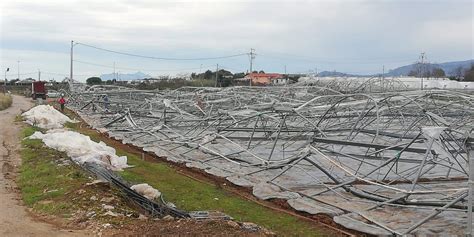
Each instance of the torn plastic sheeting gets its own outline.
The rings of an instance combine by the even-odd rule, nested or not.
[[[80,164],[84,164],[86,162],[90,162],[106,166],[118,171],[128,167],[127,162],[127,156],[117,156],[114,148],[108,146],[101,141],[98,143],[91,140],[90,137],[84,135],[76,132],[58,129],[56,130],[52,130],[45,134],[40,132],[36,132],[28,138],[33,139],[41,139],[46,146],[66,153],[71,159]]]
[[[293,208],[299,211],[303,211],[313,215],[316,214],[326,214],[332,216],[340,215],[345,213],[341,210],[315,201],[305,197],[300,198],[292,199],[291,199],[286,202]]]
[[[231,175],[232,175],[232,173],[224,170],[213,167],[211,167],[208,169],[203,170],[207,173],[211,174],[215,176],[222,177],[227,177]]]
[[[143,184],[139,184],[131,186],[130,189],[131,189],[144,196],[145,197],[150,200],[154,200],[159,198],[161,196],[161,192],[159,192],[159,191],[148,184],[146,183],[141,183]]]
[[[214,134],[210,135],[208,135],[204,136],[204,137],[201,142],[200,144],[202,145],[206,144],[215,140],[217,136]]]
[[[388,231],[377,226],[365,223],[361,221],[355,219],[351,217],[352,213],[351,214],[347,214],[339,216],[335,216],[333,219],[335,222],[349,229],[351,229],[366,233],[377,236],[392,236],[392,233],[388,232]]]
[[[271,199],[275,198],[284,199],[290,199],[299,198],[301,197],[298,193],[286,191],[282,191],[278,186],[265,182],[261,182],[253,187],[253,195],[263,200]]]
[[[186,167],[193,168],[203,169],[203,170],[208,168],[210,166],[201,163],[199,162],[188,162],[184,165],[186,165]]]
[[[254,186],[254,182],[251,181],[244,177],[242,177],[238,175],[233,175],[235,176],[230,176],[226,178],[228,181],[236,185],[246,187],[252,187]]]
[[[165,99],[164,98],[163,103],[165,106],[165,107],[169,108],[173,108],[171,106],[171,101],[169,99]]]
[[[255,110],[247,109],[243,109],[245,110],[231,111],[230,110],[229,115],[232,116],[246,116],[257,115],[259,112]]]
[[[422,128],[421,128],[423,136],[427,139],[429,140],[434,139],[438,139],[440,135],[447,127],[424,127]]]
[[[41,128],[48,129],[62,128],[66,122],[74,122],[71,119],[55,109],[55,108],[49,105],[39,105],[32,108],[26,112],[21,115],[27,120],[25,122],[31,125],[37,126]]]

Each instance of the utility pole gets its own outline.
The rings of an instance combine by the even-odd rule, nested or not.
[[[382,89],[383,92],[384,88],[383,90],[384,80],[384,74],[385,68],[383,64],[382,70],[382,74],[380,78],[381,78],[381,82],[380,85]]]
[[[384,78],[384,76],[385,72],[384,74],[385,68],[383,64],[382,77],[383,80]]]
[[[253,71],[253,59],[255,59],[255,55],[254,53],[255,49],[251,48],[250,51],[250,72],[248,73],[252,73]],[[253,79],[249,78],[249,85],[252,86],[252,80]]]
[[[421,54],[421,90],[425,89],[424,88],[423,82],[424,72],[424,60],[425,54],[423,51]]]
[[[73,51],[74,41],[71,41],[70,57],[70,80],[72,84],[73,76]]]
[[[38,71],[38,81],[42,80],[40,79],[41,77],[41,73],[39,68]]]
[[[116,76],[115,65],[115,60],[113,63],[113,79],[117,80]]]
[[[19,64],[20,66],[20,61],[17,61],[17,72],[18,76],[17,79],[20,80],[20,68]]]
[[[217,87],[218,81],[218,63],[216,66],[215,82],[215,87]]]
[[[7,73],[9,70],[9,69],[8,67],[5,71],[4,84],[4,90],[3,92],[5,95],[6,91],[7,77]]]

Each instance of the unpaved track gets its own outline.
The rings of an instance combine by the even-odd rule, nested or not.
[[[29,98],[17,96],[13,96],[13,103],[11,107],[0,112],[0,206],[0,236],[86,236],[86,234],[80,231],[71,231],[60,229],[50,224],[34,220],[22,204],[19,193],[18,194],[14,180],[16,176],[21,159],[18,152],[20,148],[19,137],[21,129],[20,125],[14,123],[15,116],[21,113],[21,110],[27,110],[33,105]]]

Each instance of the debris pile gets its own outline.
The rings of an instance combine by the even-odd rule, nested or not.
[[[336,80],[312,78],[301,83],[280,87],[179,88],[175,90],[153,91],[132,90],[115,86],[103,86],[102,94],[107,94],[109,104],[107,113],[103,102],[97,100],[97,92],[73,91],[70,107],[75,110],[96,129],[106,130],[110,136],[127,144],[132,144],[154,154],[226,179],[234,184],[253,188],[253,193],[263,199],[281,198],[294,208],[304,212],[327,214],[337,223],[362,232],[397,235],[431,235],[441,233],[445,235],[462,235],[466,227],[467,194],[469,173],[467,141],[472,139],[474,124],[474,100],[472,82],[454,90],[419,90],[421,86],[398,78],[341,78]],[[438,223],[448,223],[444,227]],[[432,130],[437,131],[434,137]]]
[[[96,163],[112,169],[112,170],[119,171],[130,166],[127,165],[127,156],[117,156],[114,148],[108,146],[101,141],[97,142],[92,141],[89,137],[73,131],[68,131],[60,129],[55,130],[51,130],[44,134],[38,131],[29,137],[31,139],[41,139],[45,145],[56,150],[64,152],[73,160],[79,164],[83,164],[86,162]]]
[[[55,109],[53,106],[47,105],[39,105],[34,107],[28,111],[23,113],[22,115],[25,120],[25,122],[31,125],[39,127],[45,129],[53,129],[62,128],[66,122],[74,122],[63,114]]]
[[[141,184],[137,184],[130,187],[130,189],[131,189],[142,195],[148,199],[151,200],[157,200],[161,195],[161,193],[159,191],[148,184],[147,183],[143,183]]]

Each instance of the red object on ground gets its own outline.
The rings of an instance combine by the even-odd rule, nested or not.
[[[45,81],[34,81],[36,82],[32,82],[32,98],[36,100],[37,98],[41,98],[45,100],[46,98],[47,91],[46,90]]]

